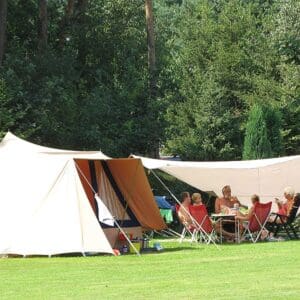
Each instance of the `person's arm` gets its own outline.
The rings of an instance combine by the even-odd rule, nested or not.
[[[179,219],[181,223],[184,223],[185,222],[185,218],[181,210],[182,210],[180,206],[180,209],[179,209],[177,214]]]
[[[233,197],[235,202],[239,204],[239,207],[243,207],[243,208],[247,209],[249,208],[245,205],[241,204],[241,203],[235,195],[234,197]]]
[[[288,207],[287,203],[283,203],[281,206],[281,208],[279,210],[279,214],[281,214],[287,216],[288,214]]]
[[[286,205],[286,214],[287,216],[291,214],[290,213],[292,209],[295,204],[295,198],[291,199],[293,200],[287,202]]]
[[[238,215],[237,214],[235,218],[241,220],[245,220],[245,221],[250,219],[253,213],[253,207],[251,207],[248,213],[249,214],[243,215],[240,213]]]
[[[187,225],[191,223],[191,219],[188,213],[189,212],[186,212],[184,207],[180,207],[179,211],[178,212],[178,216],[182,224],[183,224]]]
[[[215,202],[215,213],[217,213],[217,214],[221,212],[220,201],[220,200],[218,197]]]
[[[277,204],[279,211],[283,206],[283,202],[281,201],[277,198],[275,198],[275,203]]]

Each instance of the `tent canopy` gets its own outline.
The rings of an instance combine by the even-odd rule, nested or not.
[[[271,201],[276,197],[283,198],[283,191],[286,186],[292,186],[296,192],[300,190],[300,182],[299,178],[300,166],[300,155],[292,156],[268,159],[241,161],[207,162],[195,162],[175,161],[159,160],[136,156],[132,156],[141,159],[144,166],[149,169],[159,169],[198,189],[205,191],[213,191],[220,195],[223,186],[230,185],[232,189],[232,193],[238,197],[244,203],[250,203],[250,198],[252,194],[258,194],[263,202]]]

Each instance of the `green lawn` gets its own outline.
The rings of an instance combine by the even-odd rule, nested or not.
[[[228,245],[222,245],[219,250],[212,246],[183,244],[167,241],[160,241],[165,250],[160,253],[146,254],[139,257],[132,255],[128,255],[116,257],[107,256],[87,257],[23,258],[0,259],[0,299],[154,299],[288,299],[300,299],[300,241],[270,242],[254,244]]]

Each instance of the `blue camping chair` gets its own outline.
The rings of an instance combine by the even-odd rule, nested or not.
[[[155,198],[155,200],[157,204],[160,209],[172,209],[172,205],[166,200],[166,196],[154,196]]]

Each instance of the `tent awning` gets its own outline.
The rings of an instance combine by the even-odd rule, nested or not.
[[[221,196],[222,187],[228,184],[232,187],[232,191],[241,201],[248,202],[252,194],[258,194],[261,198],[262,202],[273,200],[275,197],[282,198],[285,186],[292,186],[296,191],[300,191],[300,182],[299,178],[300,164],[300,155],[267,159],[244,161],[205,162],[168,161],[135,156],[141,159],[144,166],[149,169],[159,169],[171,175],[188,184],[201,190],[210,190],[214,191]]]

